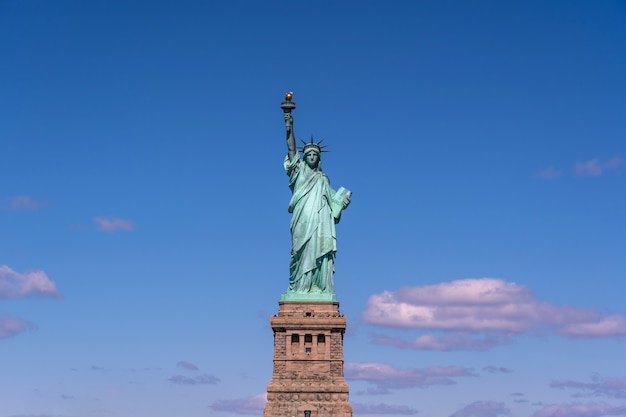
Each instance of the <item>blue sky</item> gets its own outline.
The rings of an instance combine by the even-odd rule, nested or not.
[[[345,339],[345,368],[355,416],[416,415],[427,417],[593,417],[626,415],[625,335],[626,213],[626,3],[618,1],[532,1],[306,2],[18,1],[0,1],[0,275],[0,417],[261,416],[264,392],[271,376],[273,339],[269,321],[288,282],[290,193],[282,164],[286,149],[280,104],[286,91],[294,91],[296,137],[325,139],[331,152],[324,155],[324,168],[335,186],[353,190],[352,203],[339,224],[335,288],[349,327]]]

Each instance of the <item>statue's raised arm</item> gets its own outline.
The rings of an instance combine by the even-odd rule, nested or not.
[[[295,109],[295,104],[291,101],[294,93],[290,92],[285,95],[285,102],[282,103],[281,108],[283,109],[286,128],[286,134],[288,153],[289,158],[291,159],[295,156],[297,152],[296,141],[293,129],[293,117],[291,113],[292,110]]]
[[[335,257],[337,248],[335,226],[339,221],[342,212],[350,203],[351,192],[342,187],[335,191],[330,185],[330,181],[321,168],[321,153],[324,152],[321,142],[311,141],[302,145],[302,156],[299,155],[293,128],[293,118],[291,113],[295,106],[292,101],[293,93],[289,92],[285,97],[285,101],[281,105],[284,115],[288,153],[284,161],[284,167],[289,177],[289,187],[293,193],[287,210],[293,215],[290,226],[292,239],[289,288],[282,296],[282,300],[305,300],[336,301],[333,278]]]

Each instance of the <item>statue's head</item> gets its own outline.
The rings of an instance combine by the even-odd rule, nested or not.
[[[320,161],[320,152],[317,150],[312,148],[308,148],[310,149],[303,151],[304,157],[304,159],[306,163],[311,169],[315,169],[318,168]]]
[[[301,148],[304,160],[311,169],[315,169],[318,168],[321,160],[321,154],[324,150],[325,146],[321,146],[323,139],[318,142],[314,142],[313,138],[311,138],[311,142],[307,143],[303,141],[303,147]]]

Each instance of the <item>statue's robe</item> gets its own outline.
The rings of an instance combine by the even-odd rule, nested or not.
[[[285,157],[284,166],[289,177],[289,186],[292,191],[292,196],[287,210],[293,215],[290,226],[292,237],[292,246],[290,268],[290,278],[289,291],[300,293],[334,293],[333,278],[335,252],[337,251],[335,225],[339,220],[341,209],[333,199],[335,192],[330,186],[330,182],[328,178],[319,167],[315,170],[310,168],[296,152],[293,158]],[[333,217],[333,212],[338,214]]]

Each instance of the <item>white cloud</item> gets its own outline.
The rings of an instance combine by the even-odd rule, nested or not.
[[[18,273],[6,265],[0,265],[0,299],[5,298],[21,298],[36,295],[48,297],[59,297],[55,283],[43,271],[37,270],[26,273]]]
[[[592,159],[584,162],[579,162],[575,163],[573,170],[576,175],[583,176],[599,176],[603,174],[606,170],[614,169],[620,166],[624,161],[623,159],[618,156],[613,158],[605,161],[602,161],[597,158]]]
[[[491,373],[509,373],[513,372],[511,369],[502,367],[490,366],[486,366],[482,368],[484,370],[483,371]]]
[[[593,417],[616,416],[622,416],[626,415],[626,406],[612,406],[607,404],[595,403],[573,403],[571,404],[555,404],[545,406],[534,414],[534,417]]]
[[[17,196],[13,196],[0,199],[0,209],[11,211],[36,210],[41,207],[41,204],[28,195],[19,195]]]
[[[216,411],[224,411],[238,414],[255,415],[261,415],[263,412],[264,406],[267,400],[267,394],[265,393],[239,399],[228,399],[215,401],[210,407],[212,409]]]
[[[130,220],[121,219],[112,217],[104,218],[106,217],[96,217],[93,219],[97,226],[100,231],[106,232],[110,233],[118,231],[131,231],[135,229],[134,223]]]
[[[424,334],[420,335],[410,342],[402,339],[394,338],[381,335],[374,335],[373,342],[380,345],[389,345],[405,349],[427,350],[450,351],[459,350],[484,351],[496,346],[504,344],[509,342],[510,336],[506,334],[500,334],[493,332],[478,337],[462,332],[454,332],[456,333],[442,335]]]
[[[604,160],[596,158],[581,162],[580,161],[575,163],[572,169],[572,173],[577,176],[596,177],[600,176],[609,170],[615,170],[625,162],[620,156],[616,156],[610,159]],[[563,174],[563,170],[552,167],[541,169],[535,173],[535,177],[550,180],[558,178]]]
[[[490,401],[477,401],[452,414],[450,417],[504,417],[512,415],[509,409],[502,403]]]
[[[178,367],[185,369],[194,371],[199,369],[197,366],[192,363],[185,361],[180,361],[175,365]]]
[[[545,168],[540,170],[536,173],[536,177],[544,179],[555,179],[561,176],[562,174],[562,170],[553,168],[554,167],[548,167],[550,168]]]
[[[20,414],[18,415],[12,415],[7,417],[69,417],[65,415],[53,414]]]
[[[591,396],[621,398],[626,398],[626,378],[608,378],[594,377],[591,382],[583,382],[568,380],[553,381],[550,385],[553,388],[567,389],[566,388],[582,390],[586,394]]]
[[[451,366],[441,367],[433,366],[426,368],[407,368],[405,369],[395,368],[388,364],[374,363],[367,363],[347,362],[344,367],[345,377],[350,380],[362,380],[373,384],[380,390],[417,387],[425,387],[433,385],[449,385],[457,383],[454,378],[472,376],[476,376],[470,369],[457,366]]]
[[[625,333],[626,325],[626,317],[619,315],[611,315],[613,316],[601,317],[597,317],[596,320],[567,323],[563,325],[560,331],[562,334],[573,337],[610,337],[616,335],[622,335]]]
[[[34,328],[34,325],[29,322],[19,318],[12,317],[8,314],[0,311],[0,339],[7,338],[14,336],[26,330]]]
[[[220,379],[212,375],[203,374],[205,375],[194,376],[196,377],[190,377],[179,375],[172,376],[167,380],[175,384],[184,385],[191,385],[206,384],[213,385],[219,383]]]
[[[376,404],[369,404],[351,403],[352,407],[355,414],[359,415],[364,414],[394,415],[413,415],[418,413],[418,411],[409,407],[405,405],[389,405],[384,403]]]
[[[626,317],[617,314],[606,316],[592,309],[568,306],[560,307],[540,301],[524,286],[494,278],[466,279],[432,285],[402,288],[394,292],[388,291],[370,296],[367,307],[362,316],[366,323],[382,326],[443,332],[447,334],[423,334],[411,342],[389,337],[375,336],[375,343],[393,345],[398,347],[428,350],[452,350],[456,349],[483,350],[496,345],[508,342],[513,335],[532,331],[551,332],[568,337],[588,338],[626,336]]]

